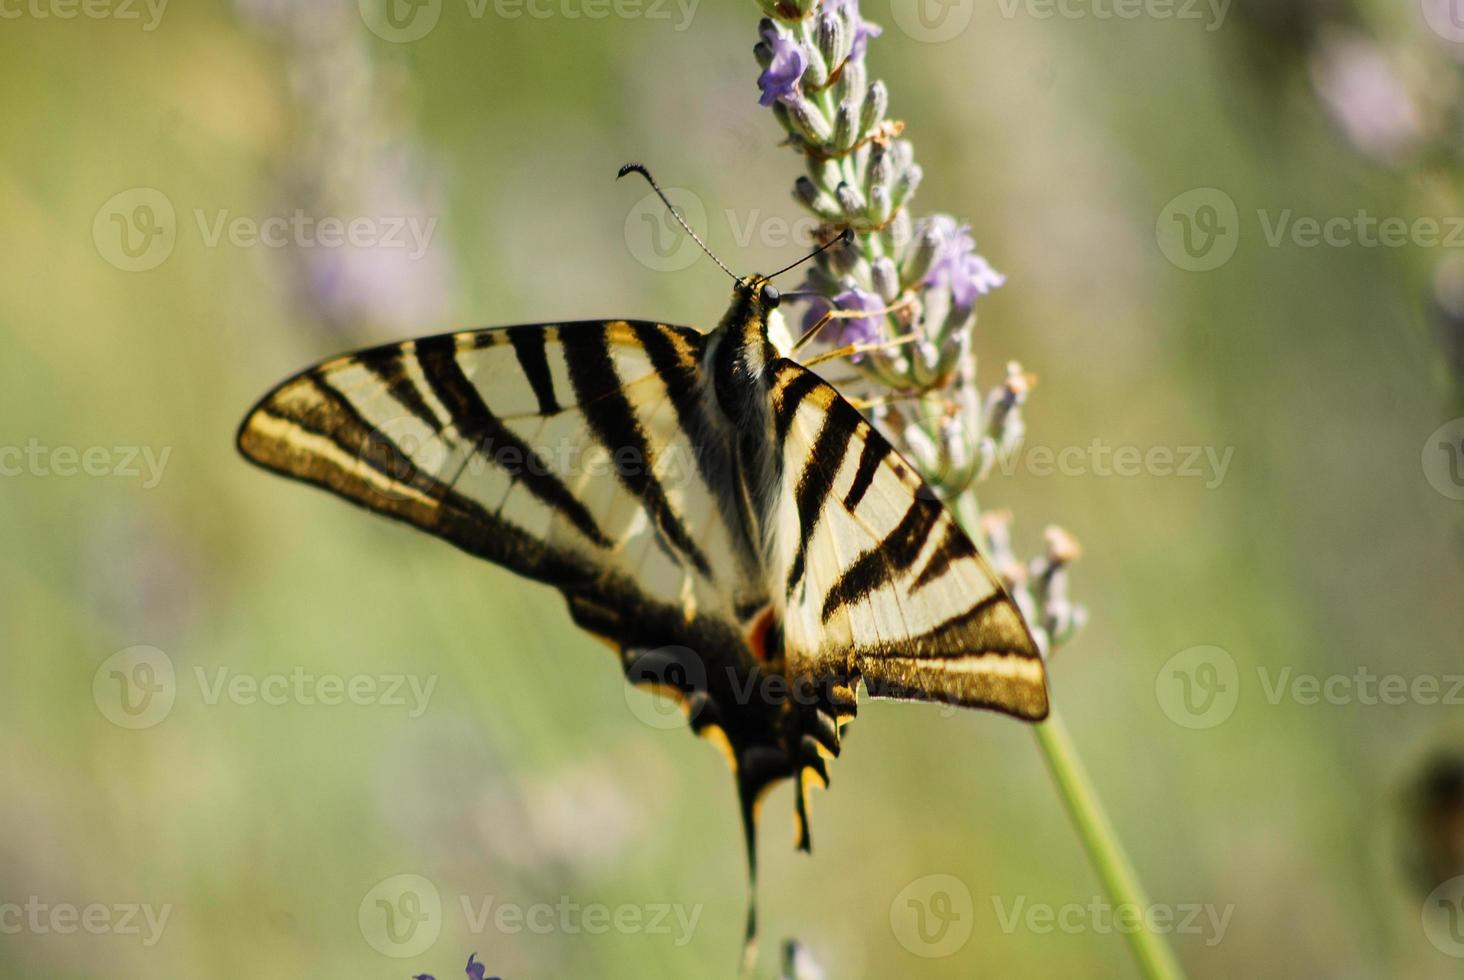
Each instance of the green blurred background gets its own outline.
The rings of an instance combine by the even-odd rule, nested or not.
[[[96,18],[41,1],[7,6],[0,37],[5,113],[0,132],[0,444],[46,450],[0,479],[0,974],[18,977],[456,977],[472,951],[500,977],[732,976],[746,896],[733,786],[715,750],[660,723],[662,705],[626,687],[606,650],[572,628],[557,595],[313,491],[263,475],[235,455],[232,431],[251,402],[284,374],[348,347],[472,325],[613,315],[713,326],[729,289],[709,260],[662,272],[647,265],[637,209],[645,190],[612,180],[618,164],[637,159],[705,204],[710,243],[737,270],[769,269],[801,254],[770,219],[799,217],[788,190],[801,165],[755,97],[755,4],[718,0],[589,18],[576,0],[554,0],[544,18],[446,0],[425,36],[393,41],[372,4],[196,1]],[[1458,39],[1430,27],[1429,4],[1255,3],[1127,19],[1015,0],[965,1],[924,11],[874,0],[864,14],[886,28],[868,55],[926,171],[915,212],[946,210],[971,221],[982,251],[1010,280],[982,305],[977,347],[988,384],[1013,357],[1041,378],[1028,411],[1029,445],[1234,449],[1223,478],[1017,471],[991,479],[982,504],[1012,509],[1023,553],[1056,521],[1085,545],[1072,585],[1091,622],[1051,665],[1053,692],[1156,905],[1230,916],[1222,935],[1202,924],[1170,938],[1191,977],[1457,977],[1464,946],[1441,940],[1405,859],[1423,847],[1401,798],[1429,756],[1461,745],[1461,706],[1268,698],[1281,674],[1446,676],[1464,670],[1460,514],[1429,434],[1463,412],[1450,366],[1461,335],[1457,249],[1269,245],[1264,222],[1295,216],[1458,216]],[[828,794],[814,794],[814,856],[794,854],[786,783],[763,807],[760,976],[776,976],[778,941],[796,935],[829,977],[1134,976],[1125,942],[1085,911],[1048,930],[1013,909],[1087,907],[1101,892],[1027,729],[993,715],[871,702],[852,728]],[[299,210],[316,217],[435,221],[425,249],[272,247],[210,238],[220,216],[254,222]],[[692,930],[503,929],[475,918],[487,902],[701,910]],[[1167,202],[1212,187],[1236,205],[1230,260],[1193,272],[1166,259]],[[295,673],[433,683],[427,704],[321,704],[290,689],[277,705],[214,688]],[[1220,647],[1237,672],[1220,694],[1233,713],[1186,721],[1169,660],[1194,646]],[[383,943],[369,923],[401,874],[428,879],[442,912],[405,943]],[[934,874],[954,876],[955,952],[910,942],[906,898],[929,899]],[[108,909],[95,935],[50,916],[19,925],[25,905]],[[61,476],[57,447],[97,448],[98,475]],[[169,911],[160,933],[119,918],[129,904]],[[117,701],[149,668],[161,702]],[[164,464],[158,479],[128,474],[129,446]]]

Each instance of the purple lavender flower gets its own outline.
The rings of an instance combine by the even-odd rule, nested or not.
[[[949,287],[954,302],[958,307],[969,309],[977,298],[1004,284],[1005,276],[993,269],[984,257],[976,253],[969,226],[959,225],[949,215],[937,215],[929,220],[941,243],[939,251],[923,281],[925,287]]]
[[[826,0],[824,8],[834,13],[846,9],[854,33],[854,37],[849,57],[853,59],[863,58],[869,38],[881,36],[882,30],[881,26],[863,20],[858,5],[858,0]]]
[[[807,58],[797,41],[772,27],[762,30],[762,36],[771,49],[772,59],[768,67],[762,72],[757,81],[762,92],[758,103],[766,108],[781,100],[787,101],[798,94],[798,84],[807,66]]]

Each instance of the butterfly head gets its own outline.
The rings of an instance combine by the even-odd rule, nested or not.
[[[772,284],[769,277],[758,275],[750,275],[738,279],[734,291],[735,300],[748,307],[750,313],[759,313],[765,316],[780,305],[781,294],[777,287]]]

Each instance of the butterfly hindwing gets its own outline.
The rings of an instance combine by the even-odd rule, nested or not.
[[[1048,712],[1043,660],[1017,608],[948,509],[879,432],[832,387],[790,360],[774,364],[773,396],[783,450],[783,484],[777,538],[783,573],[785,647],[789,671],[824,679],[859,677],[873,696],[929,700],[996,709],[1027,719],[1042,719]]]

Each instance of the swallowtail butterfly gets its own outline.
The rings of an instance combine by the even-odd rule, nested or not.
[[[572,620],[613,647],[630,682],[654,686],[679,698],[693,730],[724,748],[735,776],[753,888],[758,802],[782,779],[794,779],[799,847],[810,849],[806,798],[810,783],[825,785],[862,682],[869,695],[990,708],[1035,721],[1048,713],[1043,661],[1023,618],[972,542],[910,464],[836,389],[789,357],[769,276],[737,278],[729,310],[712,333],[645,320],[601,320],[474,330],[381,346],[328,360],[280,383],[249,412],[236,437],[242,455],[267,469],[315,485],[563,592]],[[747,938],[752,950],[756,914],[750,901]]]

